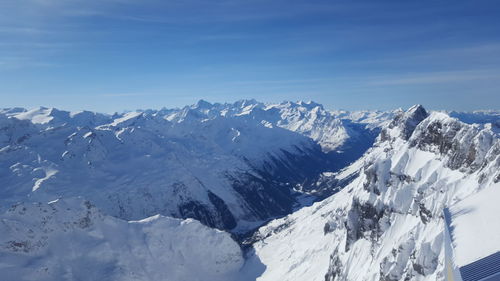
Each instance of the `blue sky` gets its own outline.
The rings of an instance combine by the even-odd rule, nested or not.
[[[250,0],[246,1],[154,0],[1,0],[0,8],[0,107],[32,107],[42,105],[71,110],[86,109],[107,112],[141,108],[175,107],[193,103],[202,98],[215,103],[250,98],[266,102],[278,102],[284,100],[314,100],[332,109],[390,109],[419,103],[433,109],[473,110],[478,109],[500,109],[500,1],[318,1]]]

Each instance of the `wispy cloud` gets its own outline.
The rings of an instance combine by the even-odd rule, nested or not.
[[[404,50],[398,52],[385,54],[376,58],[355,59],[349,62],[350,64],[359,66],[364,65],[382,65],[386,66],[397,65],[407,65],[412,66],[425,64],[429,68],[441,64],[446,67],[455,65],[462,63],[466,64],[470,66],[474,64],[481,66],[485,64],[500,62],[500,41],[487,41],[485,42],[475,43],[471,44],[466,42],[461,45],[429,48],[422,49]]]
[[[377,89],[382,93],[428,89],[450,89],[468,81],[467,88],[497,89],[500,81],[500,38],[495,30],[495,15],[483,15],[485,8],[474,8],[476,4],[452,3],[425,4],[414,2],[333,1],[243,0],[44,0],[0,0],[0,71],[25,68],[25,76],[34,82],[20,85],[6,78],[1,83],[7,91],[18,88],[18,92],[68,93],[68,101],[74,96],[84,101],[86,96],[111,100],[130,101],[160,100],[167,95],[179,100],[184,96],[191,98],[214,95],[231,97],[239,93],[254,96],[324,95],[331,92],[367,93]],[[61,69],[49,69],[52,75],[40,74],[38,67],[49,67],[62,65]],[[44,85],[44,89],[38,89],[36,85]]]
[[[0,6],[5,11],[4,16],[9,17],[9,10],[25,16],[24,20],[43,18],[72,17],[102,17],[116,20],[133,21],[148,23],[183,24],[223,23],[232,22],[258,21],[293,17],[299,15],[310,13],[324,13],[339,9],[344,5],[328,3],[290,2],[285,0],[269,1],[254,0],[236,1],[217,0],[213,1],[188,0],[178,1],[146,0],[141,1],[129,0],[74,0],[70,1],[62,0],[18,0],[17,5],[5,4]],[[29,7],[29,9],[19,9],[20,6]]]
[[[0,48],[4,47],[5,48],[25,48],[46,49],[59,49],[68,48],[76,45],[75,44],[74,42],[20,42],[12,41],[10,42],[0,42]]]
[[[462,82],[480,80],[496,80],[500,79],[500,69],[491,69],[489,70],[476,70],[454,71],[431,72],[410,74],[406,75],[383,76],[379,77],[373,77],[369,79],[371,81],[367,84],[373,85],[382,86],[410,85],[423,84],[436,84],[443,83]]]
[[[38,59],[31,57],[22,57],[10,56],[8,57],[0,57],[0,70],[13,70],[25,68],[29,68],[50,67],[54,67],[59,66],[58,64],[50,62],[38,60]]]
[[[52,33],[53,31],[47,29],[43,29],[35,27],[23,26],[0,26],[0,33],[21,34],[34,35],[38,35]]]
[[[307,84],[329,81],[333,80],[330,78],[313,78],[309,79],[299,79],[277,80],[264,80],[242,81],[234,81],[227,84],[240,85],[272,85],[281,84],[286,85]]]
[[[95,95],[93,96],[100,97],[130,97],[147,96],[153,96],[158,94],[148,93],[107,93],[105,94],[101,94]]]

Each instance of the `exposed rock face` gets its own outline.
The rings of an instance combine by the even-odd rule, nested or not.
[[[500,188],[498,181],[500,170],[499,130],[492,124],[465,124],[443,113],[435,112],[429,114],[420,106],[415,106],[395,118],[387,127],[383,128],[377,142],[363,157],[346,170],[353,174],[356,169],[360,170],[356,177],[338,193],[322,201],[282,219],[274,221],[259,230],[259,234],[264,240],[255,244],[256,253],[267,267],[261,279],[270,280],[280,275],[282,280],[317,280],[382,281],[424,280],[428,281],[443,280],[443,263],[444,257],[442,232],[444,228],[442,209],[484,188]],[[274,261],[272,253],[287,256],[286,260]],[[277,231],[277,226],[287,225]]]
[[[28,200],[46,202],[62,197],[83,196],[108,214],[127,220],[135,220],[158,214],[184,218],[194,218],[209,226],[238,233],[253,229],[271,218],[287,215],[302,204],[328,196],[337,191],[326,186],[318,189],[316,182],[323,172],[331,172],[340,169],[361,155],[373,142],[378,131],[377,121],[365,121],[367,116],[378,120],[377,114],[366,113],[358,114],[355,122],[347,112],[333,114],[314,102],[286,103],[269,105],[250,100],[227,104],[211,104],[205,101],[179,109],[147,110],[110,115],[87,112],[72,113],[51,108],[0,110],[0,178],[5,187],[0,191],[1,205],[7,206],[16,202]]]
[[[420,105],[415,105],[405,112],[399,112],[395,117],[388,127],[389,129],[393,129],[397,128],[400,133],[399,136],[405,140],[408,140],[412,134],[418,124],[428,116],[427,111]],[[386,133],[384,130],[384,135]]]
[[[343,266],[341,261],[339,257],[338,256],[338,249],[335,249],[333,253],[331,254],[330,258],[330,262],[327,273],[326,272],[324,281],[345,280],[345,277],[342,276],[342,268]]]
[[[495,124],[465,124],[442,113],[427,113],[420,105],[401,113],[383,128],[373,147],[360,159],[338,172],[331,157],[340,155],[361,142],[337,142],[335,136],[370,135],[378,129],[355,131],[365,125],[349,120],[331,120],[333,115],[314,103],[266,106],[249,100],[237,105],[214,105],[201,101],[196,105],[178,110],[145,111],[105,116],[85,112],[74,115],[53,109],[41,109],[30,112],[16,109],[4,116],[0,113],[0,163],[0,175],[6,182],[1,203],[20,199],[47,201],[55,197],[84,195],[91,200],[63,199],[47,203],[23,202],[0,214],[0,261],[4,278],[26,280],[82,279],[99,280],[256,280],[397,281],[428,281],[443,280],[443,226],[442,209],[482,189],[500,187],[500,152],[499,131]],[[210,228],[205,225],[233,231],[233,237],[245,237],[244,232],[271,218],[291,214],[272,221],[243,242],[248,258],[244,266],[241,249],[228,233]],[[200,220],[204,225],[190,219],[182,220],[156,216],[137,221],[125,221],[156,213]],[[339,192],[309,207],[298,209],[317,198]],[[320,126],[337,132],[321,131]]]
[[[349,251],[352,244],[358,240],[364,238],[376,243],[382,234],[383,230],[387,228],[384,224],[391,224],[388,220],[389,217],[388,208],[383,206],[378,208],[368,203],[361,204],[356,198],[354,198],[349,211],[345,222],[346,234],[346,239],[345,252]],[[381,219],[385,219],[382,222]]]
[[[449,118],[443,114],[437,114],[436,118],[423,122],[421,126],[422,128],[421,132],[410,140],[410,146],[415,146],[421,150],[438,153],[446,157],[446,165],[452,169],[459,169],[470,173],[484,167],[489,162],[493,161],[500,151],[500,148],[496,137],[489,132],[496,129],[494,124],[488,124],[488,129],[486,130],[478,124],[466,126],[458,120]]]

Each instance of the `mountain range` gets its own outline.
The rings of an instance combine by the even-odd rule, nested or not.
[[[379,111],[330,111],[315,102],[287,102],[267,105],[250,99],[233,103],[213,104],[202,100],[194,105],[173,109],[147,110],[110,114],[64,111],[53,108],[13,108],[0,110],[0,213],[0,272],[10,280],[392,280],[443,280],[443,209],[483,189],[500,188],[500,113],[493,111],[469,112],[429,112],[418,105],[407,110]]]

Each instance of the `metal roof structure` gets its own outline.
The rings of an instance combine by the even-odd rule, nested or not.
[[[496,252],[496,253],[459,268],[460,273],[463,281],[491,281],[500,280],[500,252]]]
[[[500,204],[497,202],[500,197],[500,188],[493,186],[468,197],[454,205],[444,209],[443,213],[445,220],[445,275],[447,281],[500,281]]]

